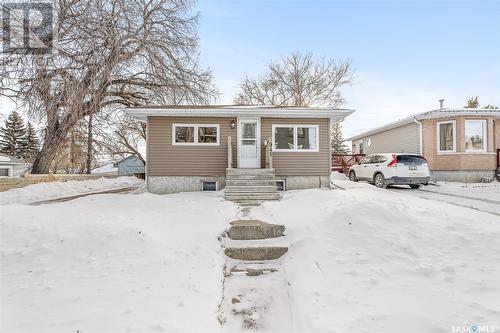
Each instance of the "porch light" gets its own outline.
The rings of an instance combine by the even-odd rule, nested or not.
[[[231,129],[234,129],[236,127],[236,123],[235,120],[232,120],[231,123]]]

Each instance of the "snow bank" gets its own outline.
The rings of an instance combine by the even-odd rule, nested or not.
[[[17,332],[218,332],[217,309],[222,294],[221,285],[224,258],[218,236],[236,215],[286,225],[287,240],[292,244],[281,265],[287,293],[273,292],[271,285],[265,287],[278,304],[291,304],[290,322],[282,321],[282,328],[292,327],[294,332],[377,332],[392,333],[451,332],[454,326],[487,325],[500,326],[500,220],[498,216],[450,204],[423,199],[409,194],[378,189],[369,184],[336,181],[344,190],[306,190],[285,192],[281,202],[268,202],[247,212],[237,212],[234,204],[224,201],[222,193],[189,193],[160,196],[151,194],[107,194],[82,198],[68,202],[37,206],[6,205],[2,207],[0,243],[1,277],[0,331]]]
[[[221,330],[217,318],[217,307],[220,302],[223,258],[217,237],[227,226],[228,220],[237,213],[234,204],[223,201],[222,193],[182,194],[163,196],[145,194],[106,194],[86,197],[62,203],[36,206],[7,205],[2,207],[0,256],[1,260],[1,279],[0,332],[11,332],[213,332]]]
[[[115,189],[126,187],[139,186],[145,182],[135,177],[119,177],[117,178],[101,178],[92,180],[70,181],[62,181],[34,184],[26,186],[22,188],[12,189],[4,192],[0,192],[0,205],[20,203],[21,204],[54,199],[75,195]]]
[[[111,162],[106,164],[105,164],[100,167],[96,168],[92,170],[91,171],[92,174],[105,173],[117,173],[118,171],[118,167],[114,167],[115,162]]]
[[[349,190],[311,190],[286,192],[280,203],[269,202],[251,212],[249,217],[287,225],[287,236],[293,244],[284,259],[290,291],[294,331],[301,332],[451,332],[453,326],[468,325],[499,325],[500,303],[500,219],[494,215],[452,205],[418,198],[411,195],[378,189],[371,185],[342,182],[341,186]]]
[[[344,174],[339,172],[333,171],[335,172],[332,172],[330,177],[331,181],[340,180],[348,180],[348,177]]]

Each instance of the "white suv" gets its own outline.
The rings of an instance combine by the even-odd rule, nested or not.
[[[420,155],[408,154],[386,153],[366,155],[359,163],[350,167],[348,175],[351,181],[365,180],[371,182],[376,186],[380,188],[385,188],[389,185],[408,185],[415,190],[422,185],[427,185],[430,179],[430,174],[426,159]]]

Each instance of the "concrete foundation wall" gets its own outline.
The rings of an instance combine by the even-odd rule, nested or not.
[[[157,194],[164,194],[182,192],[202,191],[202,181],[217,181],[218,191],[225,187],[225,176],[215,177],[187,176],[147,176],[147,187],[149,192]],[[286,190],[290,190],[316,188],[330,188],[330,176],[276,176],[276,180],[285,180]]]
[[[482,177],[495,177],[495,171],[483,170],[478,170],[456,171],[457,170],[449,171],[441,171],[443,170],[438,171],[434,170],[435,171],[431,171],[431,180],[436,181],[462,182],[467,182],[471,183],[476,182],[480,182]]]
[[[285,189],[288,190],[304,189],[317,188],[330,188],[330,176],[275,176],[276,180],[285,180]]]
[[[163,194],[172,193],[183,192],[202,191],[202,181],[217,181],[218,190],[219,190],[225,187],[225,177],[211,177],[189,176],[147,176],[147,187],[149,192],[157,194]]]

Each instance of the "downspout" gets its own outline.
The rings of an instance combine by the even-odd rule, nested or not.
[[[422,123],[416,120],[416,118],[414,118],[413,121],[417,124],[419,125],[419,153],[422,157],[423,155],[423,127]]]

